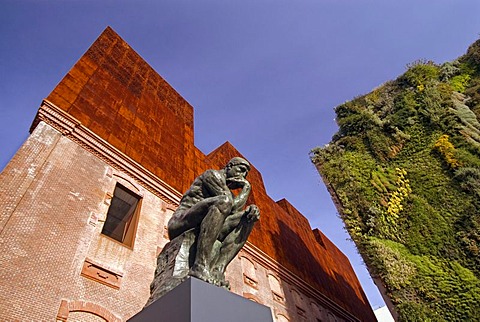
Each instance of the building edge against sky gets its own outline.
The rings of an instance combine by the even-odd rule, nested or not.
[[[4,210],[0,219],[1,263],[2,318],[23,320],[34,318],[63,320],[96,316],[108,321],[124,321],[141,309],[149,296],[149,285],[155,269],[155,258],[167,241],[165,227],[183,192],[197,175],[208,168],[221,168],[232,156],[241,155],[228,141],[206,156],[194,146],[193,129],[193,108],[111,29],[107,28],[75,65],[42,104],[32,126],[30,136],[0,175],[0,202]],[[317,229],[312,231],[307,219],[286,200],[273,201],[266,193],[261,174],[253,167],[249,177],[254,189],[250,201],[259,205],[262,213],[260,221],[251,234],[247,245],[232,263],[227,272],[233,292],[271,307],[275,320],[281,321],[375,321],[373,312],[347,258]],[[138,197],[138,203],[128,219],[123,222],[121,238],[102,233],[112,201],[122,197],[117,193],[119,187]]]

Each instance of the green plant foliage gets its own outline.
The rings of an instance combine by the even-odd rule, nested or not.
[[[480,168],[468,167],[464,167],[458,169],[455,173],[454,178],[458,181],[460,186],[463,190],[476,196],[480,198]]]
[[[378,166],[377,170],[373,171],[371,177],[372,175],[372,179],[371,182],[378,191],[383,194],[387,194],[391,191],[395,190],[395,172],[391,169],[384,169]]]
[[[469,74],[461,74],[463,75],[458,75],[453,77],[450,81],[449,84],[452,86],[453,90],[454,90],[460,93],[464,93],[471,78]]]
[[[427,86],[417,93],[418,111],[422,117],[423,120],[429,123],[429,126],[435,127],[448,110],[442,105],[442,96],[438,86]]]
[[[437,80],[440,75],[440,70],[439,66],[435,65],[432,61],[419,60],[407,65],[408,69],[406,73],[400,78],[401,83],[403,84],[420,90],[427,85]]]
[[[453,61],[444,63],[440,68],[440,77],[442,81],[448,81],[453,77],[459,74],[460,72],[460,62],[457,60]]]
[[[466,68],[472,71],[478,75],[480,72],[480,40],[478,40],[470,46],[467,51],[466,55],[460,58],[460,61],[464,63],[464,68]]]
[[[470,271],[454,260],[444,260],[428,255],[414,255],[402,244],[387,240],[371,237],[366,242],[366,252],[374,265],[383,281],[388,285],[390,290],[398,302],[400,321],[469,321],[468,317],[478,317],[480,294],[478,290],[480,286],[480,280]]]
[[[395,111],[393,114],[388,116],[388,118],[392,124],[403,130],[415,124],[417,118],[417,114],[418,104],[412,91],[406,91],[399,94],[395,101],[394,100]]]
[[[434,149],[438,151],[443,157],[449,166],[453,168],[456,168],[460,166],[460,162],[455,158],[455,148],[452,143],[449,142],[449,136],[445,134],[446,135],[443,135],[435,142]]]
[[[387,82],[370,93],[336,107],[339,130],[327,147],[312,149],[311,156],[338,207],[339,213],[371,272],[382,280],[399,316],[399,321],[480,321],[480,211],[480,112],[480,39],[469,48],[466,55],[453,62],[439,66],[429,61],[418,61],[408,65],[408,70],[394,81]]]

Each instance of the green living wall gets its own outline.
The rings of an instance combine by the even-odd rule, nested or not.
[[[371,273],[382,281],[401,321],[480,321],[480,39],[470,47],[465,55],[454,61],[439,65],[429,61],[418,61],[409,65],[407,71],[395,80],[386,83],[364,96],[356,98],[335,108],[339,129],[328,146],[312,149],[311,156],[331,194],[350,235],[357,245]]]

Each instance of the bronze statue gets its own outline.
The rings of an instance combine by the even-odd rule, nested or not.
[[[224,169],[218,170],[208,170],[195,179],[188,191],[184,194],[177,209],[168,223],[168,230],[170,241],[162,251],[157,260],[157,269],[151,287],[151,296],[147,305],[164,294],[190,276],[198,278],[212,284],[229,288],[229,284],[225,279],[225,269],[244,245],[255,223],[259,218],[260,212],[256,205],[245,206],[251,191],[251,186],[246,177],[250,169],[250,164],[243,158],[235,157],[228,162]]]

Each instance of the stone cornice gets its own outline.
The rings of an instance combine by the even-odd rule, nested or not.
[[[299,277],[277,262],[253,244],[247,241],[242,250],[246,253],[251,256],[252,259],[267,269],[277,274],[283,280],[294,286],[304,294],[305,294],[317,301],[325,307],[333,311],[334,313],[348,321],[361,321],[345,309],[334,302],[316,289],[312,287]]]
[[[64,136],[75,142],[114,168],[124,172],[141,184],[148,190],[160,198],[168,204],[178,204],[182,196],[179,192],[138,163],[114,147],[87,128],[79,121],[49,101],[44,100],[38,111],[30,130],[31,133],[41,120],[56,129]]]

